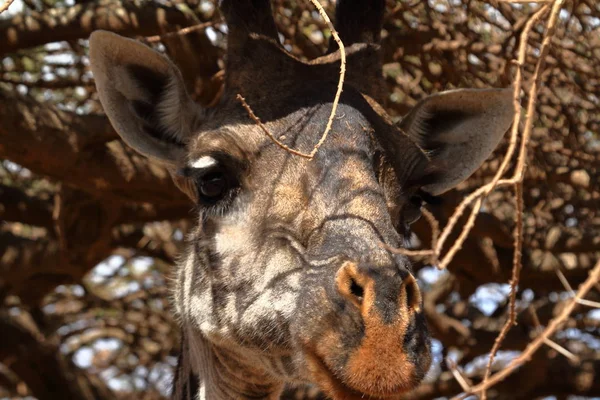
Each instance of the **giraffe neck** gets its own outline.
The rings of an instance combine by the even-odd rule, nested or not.
[[[238,400],[254,399],[275,400],[279,398],[283,385],[258,368],[252,366],[235,352],[219,347],[197,334],[192,334],[188,331],[183,334],[182,345],[182,352],[178,364],[173,393],[173,400]]]

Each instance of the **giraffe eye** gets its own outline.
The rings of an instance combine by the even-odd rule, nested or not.
[[[196,188],[197,198],[199,205],[209,208],[217,206],[221,209],[227,205],[234,198],[239,186],[238,174],[235,173],[236,169],[225,160],[218,159],[211,156],[204,156],[191,163],[180,172],[184,176],[193,180]]]
[[[230,187],[230,185],[226,176],[222,170],[217,170],[206,173],[197,179],[197,183],[199,195],[207,202],[214,202],[224,197],[227,193]]]

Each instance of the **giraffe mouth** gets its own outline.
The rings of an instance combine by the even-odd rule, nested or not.
[[[366,396],[370,398],[392,400],[399,399],[405,393],[413,389],[401,384],[394,387],[381,388],[377,391],[369,390],[359,390],[351,387],[330,368],[327,365],[323,358],[313,351],[305,349],[305,355],[313,378],[322,390],[334,400],[364,400]]]

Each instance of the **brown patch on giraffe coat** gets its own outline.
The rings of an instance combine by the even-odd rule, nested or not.
[[[340,175],[338,179],[345,179],[348,183],[347,191],[360,191],[365,189],[365,182],[372,182],[372,180],[369,176],[369,171],[365,168],[365,164],[364,160],[361,160],[356,157],[350,157],[344,162],[344,166],[340,170]]]
[[[272,208],[269,212],[274,215],[277,215],[282,220],[289,223],[295,219],[298,215],[300,210],[307,208],[309,200],[307,195],[300,185],[293,184],[289,184],[284,186],[276,186],[274,190],[274,197],[282,200],[273,203]]]

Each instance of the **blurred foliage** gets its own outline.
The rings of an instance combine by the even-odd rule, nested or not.
[[[187,229],[189,205],[173,215],[151,214],[143,200],[119,200],[143,216],[132,222],[117,216],[102,239],[106,245],[72,269],[64,268],[61,258],[50,273],[28,275],[12,268],[32,260],[62,257],[71,242],[65,238],[60,204],[68,206],[64,199],[84,198],[105,205],[111,202],[64,176],[48,176],[36,163],[19,165],[17,154],[4,151],[4,139],[16,142],[25,128],[35,129],[37,121],[22,117],[25,125],[16,126],[0,119],[0,219],[0,314],[9,324],[17,324],[38,339],[26,346],[52,346],[70,362],[60,368],[85,378],[92,387],[108,386],[118,398],[160,399],[168,393],[179,346],[178,328],[168,304],[168,276]],[[567,1],[542,79],[525,187],[525,246],[523,278],[519,293],[519,325],[496,363],[497,369],[524,347],[536,328],[526,311],[530,305],[537,309],[543,325],[556,314],[567,297],[554,271],[560,269],[575,288],[600,256],[600,3],[594,0]],[[118,25],[110,16],[156,7],[171,11],[180,24],[157,27],[153,36],[199,22],[213,22],[213,26],[184,35],[149,38],[135,26],[124,32],[168,54],[182,70],[194,98],[205,105],[215,104],[220,94],[227,31],[214,2],[204,0],[170,1],[17,0],[0,18],[0,42],[11,43],[11,51],[3,52],[0,44],[0,99],[18,103],[14,112],[20,112],[22,99],[69,113],[57,117],[65,130],[64,115],[93,116],[102,114],[89,65],[87,36],[94,27]],[[517,42],[528,18],[539,6],[530,3],[465,0],[389,1],[382,37],[384,73],[389,92],[385,108],[397,120],[424,96],[443,90],[462,87],[509,87],[514,77]],[[488,198],[472,237],[448,272],[438,272],[426,264],[416,266],[425,291],[434,306],[427,316],[434,325],[436,363],[426,383],[437,388],[417,398],[429,399],[458,393],[443,358],[455,358],[474,382],[481,378],[485,356],[507,315],[507,284],[513,254],[510,233],[514,223],[514,206],[508,193],[500,189]],[[551,395],[566,399],[569,394],[596,395],[599,370],[592,369],[592,380],[580,370],[599,364],[600,313],[581,306],[555,340],[583,360],[571,372],[556,378],[562,385],[547,383],[550,361],[561,356],[549,349],[541,350],[538,374],[522,372],[519,398],[528,399]],[[300,59],[311,59],[325,52],[331,34],[308,0],[274,0],[275,17],[285,48]],[[17,398],[28,396],[50,398],[20,363],[20,350],[13,348],[0,351],[0,397]],[[491,178],[508,143],[503,143],[492,158],[470,179],[445,197],[444,206],[433,212],[443,222],[460,198]],[[522,66],[526,81],[531,77],[544,26],[540,23],[533,31],[527,65]],[[85,146],[111,146],[117,138],[108,133]],[[500,389],[488,393],[492,399],[517,398],[512,391]],[[85,123],[97,128],[97,120],[84,120],[75,127],[83,138],[88,134]],[[41,290],[42,303],[32,302],[22,296],[27,291]],[[10,30],[18,26],[32,35],[9,40]],[[425,224],[415,230],[423,247],[427,241]],[[83,255],[94,246],[96,238],[76,247]],[[68,39],[59,33],[58,25],[71,27]],[[454,321],[468,330],[466,336],[453,330]],[[85,228],[89,212],[77,214]],[[333,16],[334,2],[326,1],[326,9]],[[192,42],[194,54],[184,50]],[[100,389],[88,398],[99,398]],[[141,28],[151,20],[140,19]],[[47,280],[40,290],[39,279]],[[32,209],[41,216],[34,220]]]

